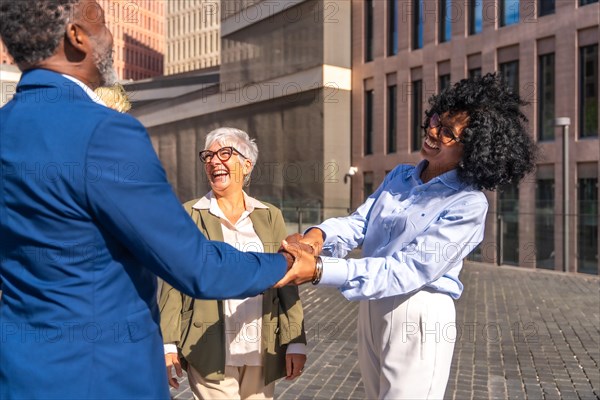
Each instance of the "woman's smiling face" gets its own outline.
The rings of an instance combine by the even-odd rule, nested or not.
[[[429,162],[429,167],[438,169],[442,172],[450,170],[456,167],[462,159],[464,145],[460,142],[464,129],[468,124],[469,118],[467,112],[459,112],[451,115],[447,111],[439,116],[439,124],[435,127],[427,127],[422,146],[421,153],[422,157]],[[440,135],[440,131],[448,127],[457,140],[448,140],[449,136],[445,138],[443,135]]]
[[[238,152],[232,147],[224,146],[223,144],[215,142],[207,149],[214,153],[210,161],[205,163],[205,171],[213,191],[219,193],[230,190],[235,191],[241,191],[244,185],[244,177],[250,172],[252,163]],[[219,154],[226,156],[219,157]],[[227,160],[227,155],[230,157]]]

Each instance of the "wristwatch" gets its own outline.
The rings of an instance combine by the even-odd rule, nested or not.
[[[315,270],[313,276],[312,281],[311,281],[313,285],[317,285],[320,281],[322,277],[323,269],[323,262],[321,257],[317,256],[316,258],[315,256]]]

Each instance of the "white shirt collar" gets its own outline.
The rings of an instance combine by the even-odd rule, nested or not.
[[[216,199],[212,191],[209,191],[206,195],[197,201],[192,207],[193,208],[199,210],[211,210],[213,202],[218,207]],[[267,209],[268,207],[256,199],[247,195],[244,191],[243,193],[246,206],[246,210],[250,213],[256,208],[263,209]]]
[[[69,75],[63,74],[62,75],[62,76],[70,80],[82,88],[87,95],[89,96],[91,100],[98,104],[102,105],[106,107],[107,106],[94,91],[85,84],[79,80]]]

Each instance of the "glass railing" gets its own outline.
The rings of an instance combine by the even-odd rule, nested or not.
[[[325,208],[317,206],[309,206],[285,206],[281,207],[288,232],[288,234],[295,233],[303,233],[308,228],[312,226],[317,225],[328,218],[348,216],[350,212],[350,208]]]
[[[546,207],[527,213],[514,209],[498,213],[488,212],[486,219],[486,236],[483,242],[468,256],[469,260],[499,265],[508,265],[542,269],[564,271],[562,258],[563,248],[563,215]],[[598,214],[569,214],[569,244],[570,264],[565,271],[599,275],[598,246]],[[327,218],[347,216],[352,211],[347,208],[322,208],[317,203],[297,206],[285,206],[281,207],[289,234],[303,232],[311,226],[318,224]]]

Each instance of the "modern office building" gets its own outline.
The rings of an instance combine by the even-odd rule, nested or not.
[[[356,206],[377,187],[387,172],[399,163],[418,163],[422,137],[421,127],[427,98],[462,78],[496,71],[531,104],[523,109],[529,120],[529,129],[542,149],[536,173],[517,186],[507,187],[497,193],[487,193],[490,206],[484,242],[472,256],[486,262],[565,271],[599,274],[598,204],[600,161],[598,109],[599,87],[599,6],[596,0],[356,0],[352,4],[352,163],[358,170],[352,181],[352,205]],[[559,116],[571,119],[566,129],[553,126]],[[563,133],[568,130],[567,155],[563,155]]]
[[[168,75],[216,66],[220,64],[220,11],[221,7],[220,0],[169,0],[167,7],[167,14],[165,74]]]
[[[165,47],[165,16],[166,0],[138,0],[134,1],[116,0],[99,0],[98,2],[103,8],[105,12],[107,25],[113,34],[114,40],[114,48],[115,68],[120,79],[129,80],[136,80],[163,75]]]
[[[344,178],[350,166],[350,53],[351,3],[347,1],[298,0],[262,1],[222,0],[221,5],[221,63],[218,84],[205,86],[184,94],[150,102],[135,108],[131,111],[148,129],[154,145],[181,200],[188,200],[209,191],[203,167],[198,158],[198,151],[203,149],[206,134],[217,127],[230,126],[245,130],[256,139],[259,149],[259,158],[248,189],[251,194],[282,207],[288,220],[298,218],[298,209],[308,210],[301,217],[304,221],[316,222],[323,217],[348,213],[350,196],[349,185]],[[185,85],[201,84],[200,75],[192,72],[173,76],[173,79],[185,78]],[[150,95],[141,85],[136,91]]]
[[[113,35],[114,41],[114,63],[119,78],[123,80],[137,80],[162,75],[164,66],[165,40],[165,0],[138,0],[134,1],[118,0],[97,0],[104,10],[106,22]],[[0,64],[12,64],[12,60],[6,50],[4,45],[0,40]],[[88,18],[99,18],[98,10],[91,6],[83,10]]]

